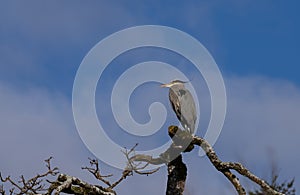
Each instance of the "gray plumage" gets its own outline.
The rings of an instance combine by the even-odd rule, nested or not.
[[[195,103],[193,98],[189,90],[185,88],[184,84],[185,82],[178,80],[177,80],[170,82],[171,83],[161,85],[161,87],[169,87],[169,99],[173,109],[178,119],[181,123],[184,129],[188,131],[192,134],[194,133],[195,129],[195,125],[197,117]]]

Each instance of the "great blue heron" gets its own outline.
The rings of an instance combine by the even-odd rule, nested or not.
[[[181,123],[184,129],[188,131],[192,134],[194,133],[195,129],[195,125],[197,117],[195,103],[193,98],[189,90],[185,88],[184,84],[185,82],[178,80],[174,80],[167,84],[162,84],[161,87],[168,87],[169,89],[169,99],[173,109],[178,119]]]

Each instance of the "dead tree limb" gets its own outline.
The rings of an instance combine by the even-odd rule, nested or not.
[[[278,195],[285,195],[275,190],[265,181],[256,176],[240,163],[232,162],[224,162],[219,159],[212,146],[204,139],[200,137],[196,136],[188,136],[186,131],[183,131],[176,126],[169,126],[169,136],[173,138],[173,144],[163,153],[156,158],[147,155],[139,154],[131,157],[131,161],[143,161],[152,164],[156,165],[165,163],[169,165],[174,163],[179,160],[173,156],[177,154],[180,160],[181,158],[180,152],[188,152],[192,151],[195,145],[199,146],[205,151],[206,155],[210,161],[216,169],[224,174],[226,178],[230,181],[239,195],[246,195],[246,192],[236,175],[234,175],[230,170],[234,170],[241,174],[262,187],[265,191],[271,194]],[[170,178],[168,176],[168,184],[167,188],[170,189],[174,188],[175,184],[170,181],[169,183]],[[186,171],[179,173],[182,174],[182,178],[186,177]],[[190,140],[189,144],[186,144],[187,140]],[[185,148],[180,143],[184,143]],[[181,184],[182,188],[184,188],[184,184]],[[186,181],[185,180],[180,181]]]
[[[109,178],[113,175],[101,175],[98,160],[94,159],[89,159],[90,161],[90,167],[82,167],[82,169],[86,170],[92,174],[97,179],[101,181],[107,185],[108,187],[104,189],[109,190],[107,191],[111,190],[119,184],[125,179],[129,176],[132,176],[134,172],[135,173],[142,175],[147,175],[155,173],[160,168],[155,169],[151,171],[141,171],[144,169],[150,164],[148,163],[138,163],[130,159],[130,155],[134,155],[135,149],[137,147],[137,143],[134,147],[128,150],[126,148],[123,152],[127,159],[127,166],[123,171],[121,176],[119,179],[112,183],[108,180],[105,178]]]
[[[2,177],[1,172],[0,173],[0,178],[1,182],[6,183],[10,183],[13,187],[9,190],[9,194],[21,194],[19,195],[26,194],[40,194],[47,190],[47,188],[44,183],[43,184],[45,178],[50,175],[54,176],[58,174],[58,168],[56,167],[52,168],[51,165],[50,160],[51,162],[52,157],[49,158],[45,160],[46,164],[47,170],[46,172],[42,174],[38,174],[34,177],[30,178],[27,181],[23,175],[20,176],[20,180],[16,182],[9,176],[5,178]],[[0,192],[4,195],[6,194],[5,191],[2,185]]]
[[[34,177],[30,179],[26,180],[24,176],[21,176],[19,181],[15,182],[10,176],[3,178],[0,172],[0,181],[3,183],[9,183],[12,187],[9,191],[10,195],[14,194],[19,195],[27,194],[28,195],[58,195],[62,193],[80,195],[116,195],[116,193],[113,189],[125,179],[135,173],[144,175],[144,174],[148,175],[154,173],[159,169],[155,169],[151,171],[142,171],[150,164],[140,162],[130,161],[130,156],[135,152],[134,150],[137,145],[129,150],[122,151],[128,160],[128,164],[122,173],[121,177],[114,182],[110,182],[107,178],[111,177],[113,175],[101,175],[98,160],[94,159],[90,159],[90,167],[83,167],[82,169],[86,170],[90,173],[97,179],[107,185],[107,187],[97,185],[93,185],[86,182],[78,178],[64,174],[59,174],[55,181],[49,181],[46,176],[54,176],[59,173],[57,167],[52,168],[50,162],[52,158],[45,160],[48,171],[42,174],[38,174]],[[0,195],[7,195],[8,193],[4,190],[4,186],[0,182]],[[48,182],[48,185],[46,186],[45,182]]]
[[[246,193],[244,189],[238,181],[238,179],[235,175],[230,172],[230,170],[234,170],[241,174],[262,187],[265,191],[271,194],[278,195],[283,195],[283,193],[278,192],[273,189],[267,182],[262,179],[261,179],[249,171],[246,167],[239,163],[233,162],[222,162],[218,157],[210,144],[204,139],[197,136],[194,136],[192,143],[201,147],[205,152],[207,156],[216,169],[224,174],[230,181],[234,186],[235,187],[237,192],[242,195]]]
[[[100,186],[96,185],[92,185],[77,178],[64,174],[60,174],[57,179],[57,180],[53,182],[52,181],[50,186],[46,195],[50,195],[54,192],[55,195],[59,195],[61,192],[69,194],[82,195],[88,195],[86,194],[93,195],[116,195],[116,192],[110,189],[104,188]]]

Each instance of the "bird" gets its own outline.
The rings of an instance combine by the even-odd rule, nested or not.
[[[169,88],[169,100],[175,113],[183,128],[192,134],[195,132],[195,125],[197,118],[195,103],[195,102],[192,95],[189,90],[185,88],[184,84],[187,83],[180,80],[174,80],[169,83],[165,84],[162,84],[161,87],[165,87]]]

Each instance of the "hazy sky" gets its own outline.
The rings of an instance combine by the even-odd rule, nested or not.
[[[221,1],[188,1],[184,2],[166,1],[77,1],[9,1],[0,3],[0,126],[1,131],[0,144],[0,170],[5,175],[17,176],[23,174],[30,176],[44,169],[43,160],[54,155],[54,164],[60,167],[61,172],[80,177],[85,180],[95,183],[90,175],[81,170],[82,166],[88,165],[88,157],[94,157],[81,140],[74,122],[72,110],[72,88],[77,69],[88,52],[100,41],[114,32],[130,27],[149,24],[169,26],[188,33],[202,43],[214,58],[223,76],[227,95],[227,113],[223,129],[214,148],[223,161],[241,161],[254,173],[265,179],[270,179],[271,166],[274,161],[279,170],[280,182],[295,177],[296,181],[295,186],[300,186],[299,152],[300,122],[300,97],[299,56],[300,46],[299,2],[295,0],[285,1],[241,1],[237,0]],[[207,127],[210,112],[209,95],[201,74],[197,73],[191,63],[169,51],[156,50],[151,48],[130,51],[114,60],[104,72],[99,81],[105,82],[104,86],[97,86],[96,98],[97,112],[99,119],[108,130],[107,134],[120,145],[129,147],[138,141],[140,149],[148,149],[159,146],[167,141],[166,126],[177,122],[168,102],[167,90],[159,89],[157,83],[148,83],[136,89],[131,98],[131,114],[140,124],[149,121],[148,108],[153,101],[163,102],[168,112],[166,124],[155,134],[148,137],[131,136],[120,128],[113,117],[110,105],[110,97],[115,80],[128,68],[139,62],[150,60],[167,62],[182,70],[191,80],[199,96],[201,110],[200,127]],[[205,157],[199,157],[196,150],[183,156],[188,168],[186,194],[235,194],[234,189],[224,176],[216,171]],[[166,168],[162,167],[158,173],[148,176],[135,175],[119,185],[116,190],[120,194],[164,194],[166,185]],[[122,173],[118,170],[102,162],[101,166],[104,174],[113,173],[115,179]],[[240,179],[247,189],[253,186],[248,180]],[[200,130],[199,135],[204,135]]]

